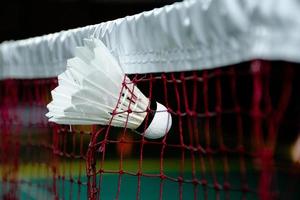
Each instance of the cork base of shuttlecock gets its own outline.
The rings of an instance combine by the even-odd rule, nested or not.
[[[172,124],[172,119],[171,115],[167,110],[167,108],[163,105],[157,102],[156,103],[156,108],[152,110],[155,110],[154,114],[153,112],[153,117],[148,117],[152,119],[149,120],[149,125],[146,129],[145,131],[139,130],[140,129],[144,127],[143,124],[136,130],[145,137],[149,139],[157,139],[162,137],[166,135],[170,129]]]

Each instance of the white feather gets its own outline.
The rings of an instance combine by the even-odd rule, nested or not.
[[[99,40],[93,39],[86,39],[84,42],[85,46],[76,48],[75,53],[76,57],[72,58],[67,61],[67,67],[66,71],[58,76],[58,87],[51,92],[53,100],[47,107],[50,111],[45,115],[50,118],[49,121],[55,122],[61,124],[101,124],[105,125],[111,123],[112,126],[124,126],[128,118],[127,127],[133,129],[137,128],[144,120],[147,114],[146,111],[149,101],[140,91],[139,89],[132,84],[128,84],[126,89],[122,87],[123,81],[130,82],[123,72],[116,60],[105,46]],[[134,103],[129,101],[134,96],[138,97]],[[129,105],[133,113],[128,114]],[[114,110],[119,114],[112,116]],[[130,92],[134,89],[134,93]]]

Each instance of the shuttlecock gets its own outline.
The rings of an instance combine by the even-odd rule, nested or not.
[[[124,73],[117,61],[103,43],[99,40],[94,38],[84,40],[84,46],[75,48],[75,57],[67,60],[67,70],[58,76],[58,86],[51,92],[53,100],[46,107],[50,110],[46,115],[50,121],[60,124],[76,124],[85,125],[94,124],[109,125],[119,127],[125,127],[135,130],[146,137],[152,139],[163,137],[170,129],[172,122],[171,116],[164,105],[157,102],[150,102],[148,98],[138,89]],[[148,123],[149,125],[144,132],[145,120],[148,114]],[[147,110],[149,106],[154,111],[151,115]]]

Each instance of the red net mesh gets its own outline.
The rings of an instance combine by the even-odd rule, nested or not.
[[[4,80],[0,82],[0,131],[1,167],[0,194],[2,199],[141,199],[294,199],[299,199],[297,188],[300,182],[300,170],[296,160],[291,158],[290,151],[298,137],[300,117],[299,103],[300,80],[299,82],[300,69],[297,64],[280,62],[253,61],[232,66],[201,71],[130,75],[131,82],[125,84],[135,84],[148,97],[165,105],[172,116],[173,123],[169,133],[161,139],[149,140],[129,129],[109,126],[60,126],[48,123],[45,116],[47,103],[51,100],[50,91],[57,86],[56,79],[15,80]],[[118,114],[113,111],[113,117]],[[152,112],[149,108],[146,112]]]

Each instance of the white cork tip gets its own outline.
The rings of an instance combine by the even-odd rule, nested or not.
[[[167,108],[163,105],[157,102],[157,108],[151,123],[150,124],[146,130],[144,134],[145,137],[151,139],[157,139],[162,137],[166,135],[170,129],[172,124],[172,119],[171,115],[167,110]]]

